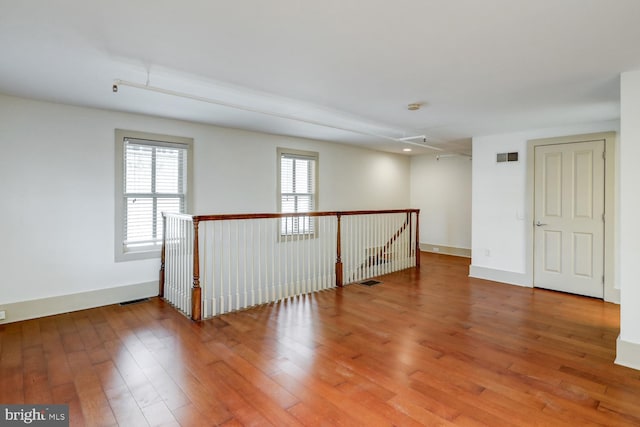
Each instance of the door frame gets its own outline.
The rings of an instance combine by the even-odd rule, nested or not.
[[[604,256],[604,300],[609,302],[620,303],[620,289],[615,286],[616,276],[615,272],[616,268],[616,208],[615,204],[616,196],[616,132],[610,132],[597,133],[528,140],[527,145],[527,153],[526,210],[529,214],[526,219],[529,223],[526,228],[527,232],[527,271],[531,272],[531,286],[533,287],[535,282],[534,271],[534,190],[535,168],[535,147],[545,145],[556,145],[569,143],[605,140],[605,187]]]

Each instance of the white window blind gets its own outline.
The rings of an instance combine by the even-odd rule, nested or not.
[[[187,144],[181,144],[125,138],[124,142],[123,195],[124,218],[123,225],[123,244],[125,252],[159,247],[162,242],[162,212],[177,213],[184,213],[186,204]]]
[[[316,210],[316,177],[317,155],[308,155],[282,152],[280,154],[280,212],[287,213],[311,212]],[[314,232],[314,221],[308,217],[299,218],[283,218],[281,225],[281,235],[302,234],[309,234]]]

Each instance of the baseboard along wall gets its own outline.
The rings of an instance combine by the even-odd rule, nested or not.
[[[158,281],[122,286],[79,293],[6,304],[0,304],[0,312],[4,310],[5,318],[0,320],[0,324],[10,323],[25,320],[92,308],[138,299],[150,297],[158,295]]]
[[[469,277],[477,278],[514,285],[525,287],[532,287],[531,279],[526,274],[494,269],[470,265],[469,270]]]
[[[435,253],[462,257],[471,258],[471,249],[455,247],[426,243],[420,243],[420,250],[424,252]]]
[[[616,344],[616,356],[615,363],[619,365],[625,366],[633,369],[640,370],[640,344],[622,340],[619,336]]]

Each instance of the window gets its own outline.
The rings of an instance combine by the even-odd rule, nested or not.
[[[279,192],[278,197],[280,212],[285,213],[310,212],[317,210],[317,185],[318,153],[284,149],[278,149]],[[314,233],[315,224],[312,218],[306,217],[296,218],[283,218],[281,222],[281,235],[310,234]]]
[[[116,242],[115,255],[117,261],[157,257],[161,250],[163,227],[162,212],[186,213],[189,205],[189,168],[192,139],[120,130],[116,130]]]

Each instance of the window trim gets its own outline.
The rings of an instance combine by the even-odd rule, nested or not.
[[[193,138],[175,136],[138,131],[115,129],[115,185],[114,224],[115,228],[114,253],[115,262],[121,262],[156,258],[160,257],[161,248],[142,247],[136,250],[125,251],[124,244],[124,224],[125,220],[124,193],[124,161],[125,139],[146,140],[159,146],[163,144],[174,145],[179,144],[187,147],[187,160],[185,206],[185,212],[189,212],[193,205],[192,197],[193,193]]]
[[[281,159],[283,155],[287,155],[306,157],[314,160],[315,164],[313,182],[314,180],[313,204],[314,206],[313,211],[319,211],[319,153],[310,151],[277,147],[276,166],[277,173],[276,194],[276,203],[278,208],[278,212],[282,213],[282,182]],[[317,231],[314,227],[313,232],[303,233],[297,233],[283,234],[280,230],[279,233],[281,239],[298,238],[315,238]]]

